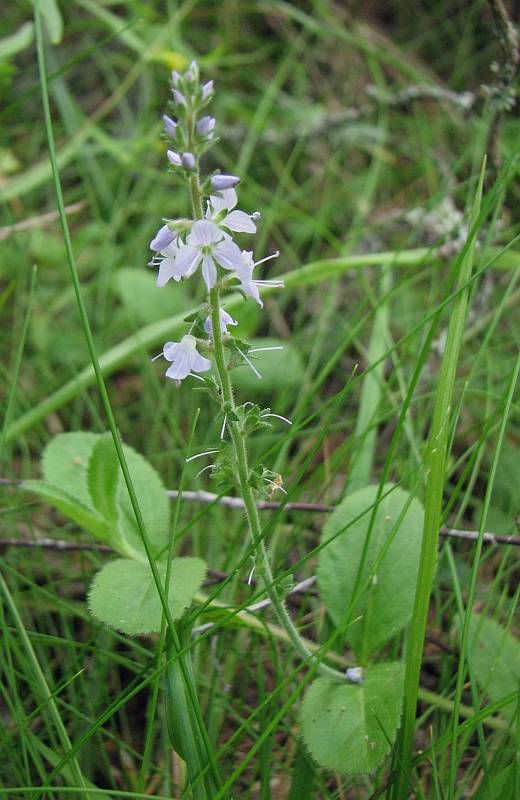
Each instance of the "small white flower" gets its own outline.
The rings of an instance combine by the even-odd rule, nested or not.
[[[260,215],[257,211],[251,216],[240,210],[234,210],[238,201],[236,192],[234,188],[223,189],[220,195],[211,195],[209,201],[205,217],[219,225],[225,227],[234,232],[256,233],[256,226],[253,220],[258,219]]]
[[[235,326],[239,323],[233,319],[228,312],[227,312],[222,308],[219,309],[220,321],[220,329],[223,334],[228,334],[227,327],[228,325]],[[212,335],[212,325],[211,318],[209,315],[204,322],[204,330],[208,335]]]
[[[198,220],[193,224],[185,245],[181,245],[175,259],[175,273],[181,276],[188,277],[194,273],[202,261],[202,275],[209,291],[215,284],[217,277],[216,262],[225,269],[235,270],[243,266],[243,258],[240,250],[234,242],[229,239],[225,239],[221,230],[211,220]]]
[[[277,252],[257,262],[254,262],[252,251],[242,251],[243,262],[241,266],[234,270],[234,276],[240,280],[240,290],[247,295],[255,299],[258,304],[263,308],[263,302],[260,297],[258,286],[270,286],[280,288],[284,286],[283,281],[277,280],[268,281],[253,279],[253,271],[255,267],[264,262],[279,255]]]
[[[183,273],[179,271],[176,265],[176,258],[182,245],[179,239],[175,238],[174,240],[160,251],[160,255],[156,255],[148,264],[154,267],[159,266],[156,285],[160,288],[164,287],[170,278],[179,281],[183,277]]]
[[[193,372],[204,372],[210,369],[211,365],[210,360],[204,357],[197,352],[196,347],[197,342],[194,336],[187,334],[181,339],[180,343],[168,342],[164,345],[163,354],[166,359],[171,362],[171,366],[166,370],[166,376],[177,381],[181,381]]]

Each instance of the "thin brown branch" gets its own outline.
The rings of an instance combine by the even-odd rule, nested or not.
[[[11,225],[5,226],[0,228],[0,240],[6,239],[12,234],[29,229],[40,227],[59,219],[59,211],[51,211],[43,214],[20,221]],[[86,205],[85,201],[80,201],[65,207],[65,213],[69,215],[76,213],[83,209]]]
[[[215,493],[200,490],[198,491],[182,491],[182,500],[187,501],[217,504],[228,508],[239,509],[244,508],[243,501],[239,498],[228,496],[221,496]],[[37,541],[13,539],[0,539],[0,545],[27,546],[38,546],[64,550],[95,550],[107,546],[77,543],[61,542],[59,546],[51,544],[58,540],[42,539]],[[283,506],[284,511],[296,511],[314,513],[331,513],[336,507],[327,504],[300,502],[288,502]],[[488,544],[520,546],[520,536],[504,535],[491,532],[484,532],[483,541]],[[479,537],[479,531],[469,531],[443,526],[440,530],[440,536],[471,541],[476,541]],[[258,510],[277,510],[282,507],[281,503],[274,501],[262,501],[258,503]],[[7,479],[0,479],[0,485],[9,486],[23,486],[23,481],[14,481]],[[167,490],[167,495],[172,499],[176,499],[180,493],[176,490]]]

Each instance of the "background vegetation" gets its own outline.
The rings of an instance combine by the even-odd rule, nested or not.
[[[506,101],[515,87],[515,63],[483,2],[355,3],[265,1],[173,2],[49,1],[42,3],[47,39],[46,55],[58,160],[82,290],[122,439],[148,458],[170,489],[217,490],[185,456],[215,442],[214,408],[203,394],[164,383],[162,366],[150,360],[199,298],[190,284],[155,289],[147,248],[161,217],[185,214],[188,199],[165,172],[160,116],[167,104],[169,71],[196,58],[217,89],[212,111],[220,122],[221,143],[211,152],[215,167],[242,176],[240,207],[263,212],[255,247],[258,258],[280,249],[269,275],[291,273],[286,290],[266,298],[267,314],[246,303],[237,310],[242,335],[284,342],[285,351],[262,359],[262,382],[246,371],[236,372],[239,397],[264,403],[295,422],[289,431],[276,428],[255,438],[254,455],[282,475],[290,501],[336,505],[347,492],[389,477],[424,501],[428,486],[427,445],[455,287],[482,160],[489,153],[482,210],[472,230],[478,239],[468,315],[462,327],[449,433],[450,453],[444,471],[443,531],[429,612],[415,741],[417,756],[410,797],[520,797],[520,715],[512,707],[478,711],[519,688],[517,545],[446,536],[461,529],[514,536],[520,496],[520,409],[513,395],[520,331],[518,275],[518,116]],[[97,549],[13,546],[8,539],[93,544],[87,535],[12,481],[38,476],[41,451],[57,432],[107,429],[74,299],[52,186],[30,3],[7,3],[0,22],[0,216],[1,390],[5,414],[1,445],[2,695],[0,774],[6,797],[71,797],[64,787],[75,785],[70,758],[50,780],[63,754],[62,728],[77,747],[77,762],[84,777],[99,789],[90,797],[181,797],[182,765],[171,753],[162,706],[157,704],[157,639],[125,637],[94,622],[83,603],[93,574],[110,556]],[[262,609],[255,628],[228,624],[193,649],[202,704],[221,769],[237,798],[369,798],[385,793],[390,762],[369,776],[347,777],[317,767],[300,741],[296,689],[301,676],[267,609]],[[255,592],[250,560],[223,585],[247,549],[241,510],[187,501],[180,508],[181,555],[201,555],[212,567],[203,591],[229,606],[247,605]],[[276,518],[268,537],[276,573],[300,581],[316,573],[316,552],[326,513],[289,509]],[[503,653],[503,630],[512,633],[499,666],[484,658],[469,665],[491,681],[465,681],[459,710],[456,689],[460,648],[458,621],[469,592],[472,609],[488,619],[485,639]],[[291,612],[309,640],[325,640],[332,626],[313,585],[291,596]],[[386,647],[387,657],[400,657],[400,640]],[[455,749],[450,732],[455,722],[463,725]],[[54,789],[31,789],[49,781]]]

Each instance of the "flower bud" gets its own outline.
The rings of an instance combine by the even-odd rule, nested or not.
[[[202,99],[205,100],[209,98],[212,95],[213,91],[213,87],[214,83],[213,80],[211,80],[207,82],[202,86]]]
[[[177,234],[168,227],[168,225],[163,225],[159,230],[154,238],[150,243],[150,249],[156,251],[160,251],[164,249],[176,238]]]
[[[176,152],[172,150],[168,150],[167,153],[167,157],[171,164],[175,166],[181,166],[181,159],[180,155]]]
[[[178,105],[186,105],[186,100],[185,96],[181,92],[176,89],[173,90],[173,94],[174,102]]]
[[[199,134],[204,136],[208,134],[214,130],[216,122],[215,118],[210,116],[203,116],[198,122],[196,127]]]
[[[185,73],[185,77],[191,82],[198,81],[199,75],[199,70],[196,61],[192,61]]]
[[[167,115],[163,115],[164,126],[167,134],[174,139],[176,134],[177,123],[173,120]]]
[[[194,156],[191,152],[184,152],[181,157],[181,163],[183,167],[187,170],[194,170],[196,166],[196,160]]]
[[[231,175],[224,175],[221,174],[212,176],[210,180],[212,188],[216,190],[225,190],[231,188],[235,186],[239,183],[240,179],[239,177]]]
[[[180,75],[176,70],[172,70],[171,75],[171,79],[174,87],[176,87],[178,84],[181,76]]]

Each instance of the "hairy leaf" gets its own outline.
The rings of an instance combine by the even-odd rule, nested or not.
[[[321,766],[348,775],[372,772],[390,749],[400,720],[404,669],[402,663],[379,663],[365,670],[362,685],[335,683],[322,676],[312,683],[303,701],[300,718],[303,739],[311,755]]]
[[[119,559],[106,565],[95,577],[89,593],[89,608],[93,616],[111,627],[132,635],[146,634],[159,631],[161,626],[162,606],[149,564],[142,563],[131,559]],[[203,581],[206,569],[205,562],[197,558],[177,558],[172,561],[172,569],[168,595],[168,604],[174,619],[179,618],[190,604],[194,595]],[[157,564],[161,580],[165,580],[167,563],[163,561]]]
[[[152,546],[153,553],[157,556],[168,544],[170,532],[170,503],[163,483],[159,475],[147,460],[126,444],[123,449],[147,532]],[[144,547],[126,485],[121,476],[119,484],[119,527],[123,537],[131,548],[144,553]]]
[[[97,434],[86,432],[69,432],[57,435],[45,448],[42,459],[42,473],[45,481],[63,490],[77,498],[86,506],[92,505],[87,483],[87,467],[93,449],[99,438]]]
[[[91,453],[87,469],[87,482],[92,505],[103,517],[113,522],[117,521],[118,513],[117,501],[118,493],[120,467],[116,451],[111,434],[105,434],[98,439]]]
[[[370,534],[369,529],[373,504],[376,499],[378,487],[370,486],[348,495],[330,516],[323,529],[322,542],[332,541],[319,554],[317,574],[319,590],[334,624],[341,625],[351,604],[357,576],[361,569],[360,587],[364,587],[354,604],[349,618],[355,621],[347,627],[345,635],[361,662],[365,664],[372,653],[403,629],[410,620],[416,584],[423,523],[423,508],[418,500],[410,498],[409,493],[399,488],[392,488],[392,484],[387,484],[383,491],[384,498],[379,504]],[[366,545],[366,551],[363,565],[363,552]]]
[[[28,480],[23,483],[24,488],[37,494],[67,517],[86,530],[102,542],[109,542],[113,534],[110,524],[97,513],[83,504],[74,496],[54,485],[44,481]]]

